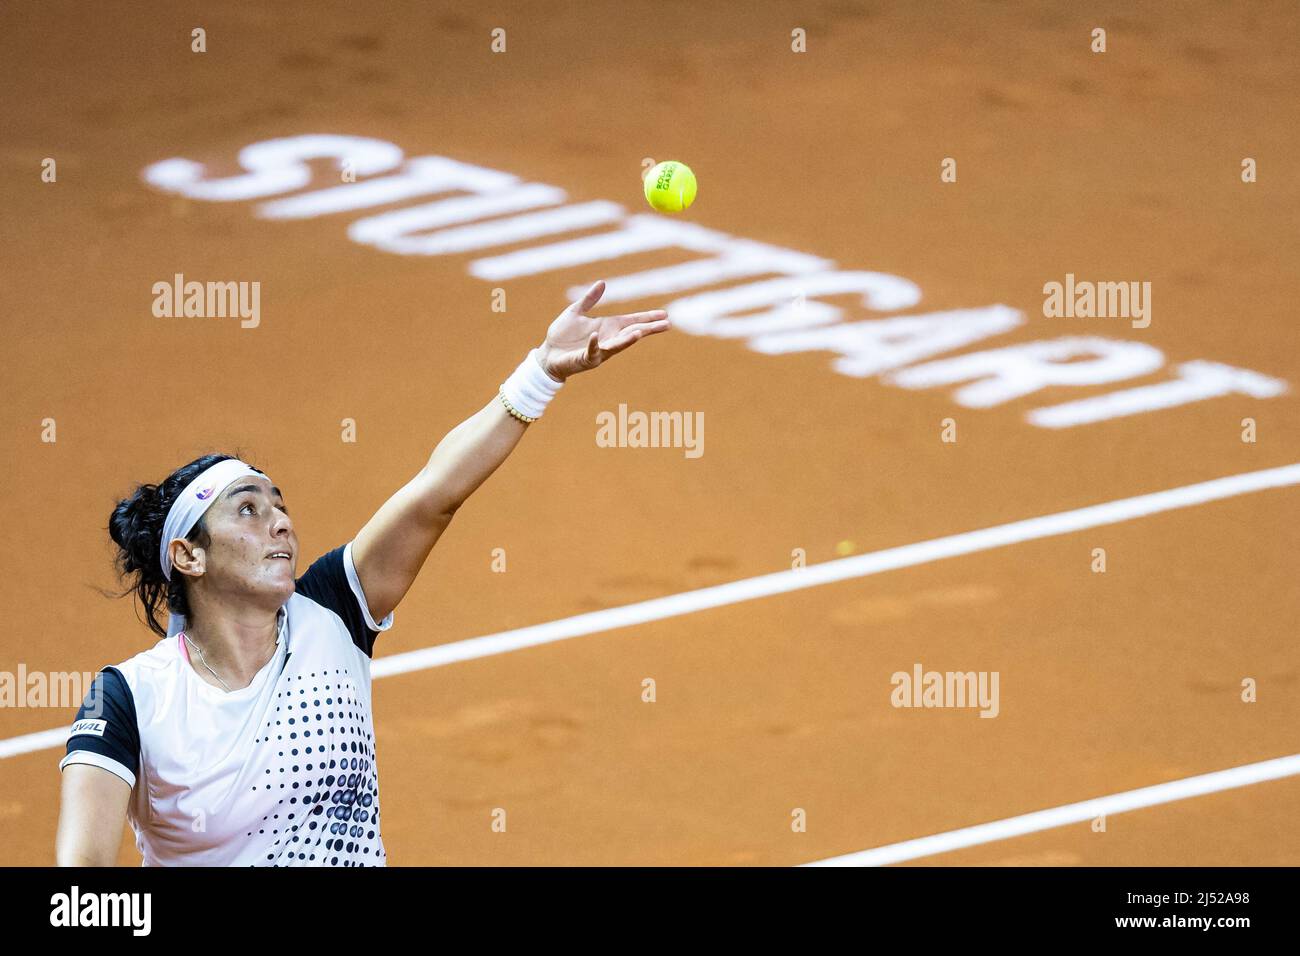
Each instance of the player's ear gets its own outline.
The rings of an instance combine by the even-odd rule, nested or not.
[[[173,549],[171,554],[173,569],[188,575],[198,575],[204,573],[204,549],[200,547],[190,547],[186,541],[173,542]]]

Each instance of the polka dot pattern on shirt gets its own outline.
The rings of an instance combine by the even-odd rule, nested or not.
[[[300,865],[304,863],[346,867],[384,864],[385,852],[380,838],[378,789],[373,736],[368,727],[367,713],[351,676],[343,669],[286,676],[256,746],[274,748],[275,758],[253,790],[280,791],[279,812],[266,815],[257,833],[275,836],[262,865]]]

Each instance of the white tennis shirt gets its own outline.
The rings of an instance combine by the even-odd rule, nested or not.
[[[371,697],[370,656],[377,634],[392,627],[393,615],[373,621],[354,566],[351,542],[320,557],[296,582],[296,591],[279,612],[279,634],[274,655],[247,687],[228,693],[200,678],[188,661],[182,635],[175,636],[99,674],[72,727],[61,767],[87,763],[118,775],[133,788],[128,815],[144,865],[240,865],[345,866],[386,865],[381,833]]]

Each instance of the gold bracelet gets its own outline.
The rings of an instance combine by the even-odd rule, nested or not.
[[[512,416],[526,424],[530,424],[536,421],[538,418],[526,416],[513,407],[506,397],[503,391],[499,391],[498,396],[508,412]]]

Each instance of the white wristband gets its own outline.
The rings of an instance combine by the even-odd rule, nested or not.
[[[551,378],[544,370],[536,355],[538,349],[533,349],[501,386],[500,391],[508,406],[531,419],[540,418],[548,404],[564,383]]]

